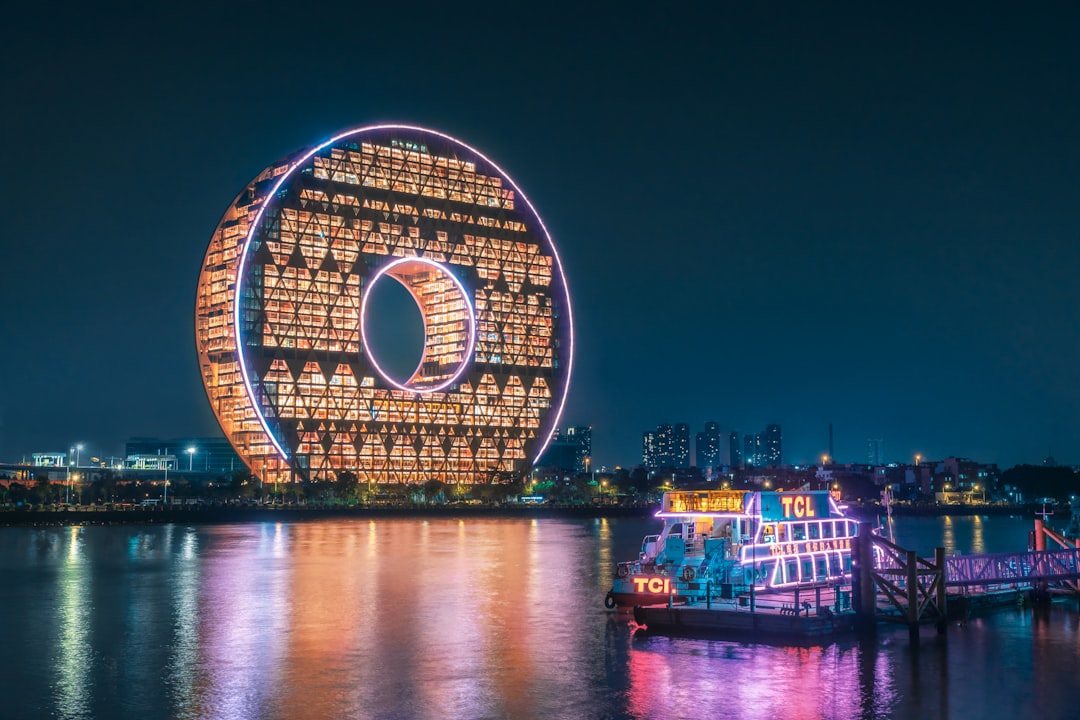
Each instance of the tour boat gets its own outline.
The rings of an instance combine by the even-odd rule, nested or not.
[[[629,608],[637,605],[704,600],[707,596],[733,599],[753,588],[758,591],[834,586],[851,580],[851,550],[859,526],[856,521],[845,516],[830,491],[768,491],[704,490],[665,492],[661,508],[656,515],[664,523],[659,533],[644,537],[638,559],[617,564],[613,588],[604,600],[607,607]]]

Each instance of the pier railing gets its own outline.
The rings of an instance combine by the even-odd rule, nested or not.
[[[853,578],[854,606],[863,626],[869,628],[872,621],[892,620],[907,623],[912,639],[917,640],[919,623],[935,621],[939,632],[945,632],[948,600],[947,588],[997,587],[1028,588],[1041,595],[1052,590],[1080,593],[1080,545],[1046,527],[1043,521],[1035,520],[1034,549],[1022,552],[946,556],[943,548],[936,548],[933,560],[916,557],[916,552],[897,545],[872,532],[868,525],[862,525],[853,550]],[[1057,544],[1056,549],[1047,549],[1047,540]],[[887,601],[884,608],[877,603],[882,596]]]
[[[1080,549],[1068,549],[1035,551],[981,555],[959,555],[946,557],[946,586],[959,587],[981,585],[1026,584],[1080,579]]]
[[[1036,520],[1035,549],[1026,551],[975,555],[953,555],[945,558],[945,586],[950,587],[961,587],[1007,585],[1033,586],[1039,583],[1060,583],[1076,590],[1080,576],[1080,548]],[[895,577],[906,562],[906,550],[875,535],[873,542],[875,553],[875,566],[879,573]],[[1047,539],[1058,544],[1054,549],[1047,549]],[[928,569],[933,566],[929,560],[918,560]]]

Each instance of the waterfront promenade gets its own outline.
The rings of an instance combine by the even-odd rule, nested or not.
[[[0,506],[0,526],[48,524],[164,523],[299,521],[326,518],[355,518],[416,516],[529,517],[651,517],[659,508],[659,503],[549,503],[535,504],[514,502],[494,503],[401,503],[355,504],[311,502],[292,504],[245,502],[200,502],[192,504],[148,505],[137,504]],[[1042,506],[1034,504],[922,504],[918,505],[893,505],[893,515],[923,517],[948,516],[1035,516]],[[849,512],[858,519],[873,522],[886,513],[878,504],[849,503]]]
[[[296,505],[224,503],[162,506],[157,505],[109,506],[47,506],[39,508],[0,508],[0,526],[142,523],[292,522],[324,519],[414,517],[508,517],[517,518],[644,517],[651,516],[657,509],[656,505],[523,504],[511,503],[485,505],[463,504],[406,504],[354,505],[312,503]]]

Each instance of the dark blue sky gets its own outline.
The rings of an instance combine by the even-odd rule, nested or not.
[[[195,282],[207,241],[223,209],[245,182],[271,161],[346,128],[388,120],[431,126],[479,148],[503,167],[529,195],[558,243],[574,294],[578,352],[566,422],[592,424],[597,464],[639,463],[641,432],[667,420],[750,432],[781,422],[787,461],[810,461],[825,450],[831,421],[838,461],[865,460],[867,438],[883,438],[887,460],[962,455],[1009,466],[1054,454],[1061,462],[1080,463],[1080,294],[1074,282],[1080,263],[1080,55],[1075,4],[1003,10],[740,3],[694,12],[613,4],[598,10],[523,10],[510,3],[473,11],[419,3],[372,11],[365,3],[319,4],[231,3],[177,8],[64,3],[39,10],[22,7],[0,29],[5,101],[0,123],[3,272],[0,276],[0,460],[85,442],[98,454],[119,453],[129,435],[210,435],[217,429],[198,378],[192,330]]]

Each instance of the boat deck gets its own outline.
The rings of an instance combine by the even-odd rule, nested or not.
[[[637,606],[633,612],[635,621],[651,630],[663,632],[704,632],[753,635],[759,637],[818,639],[854,632],[855,614],[850,607],[850,592],[831,587],[823,587],[807,591],[760,594],[755,597],[752,610],[749,595],[742,595],[732,599],[714,599],[708,603]]]

